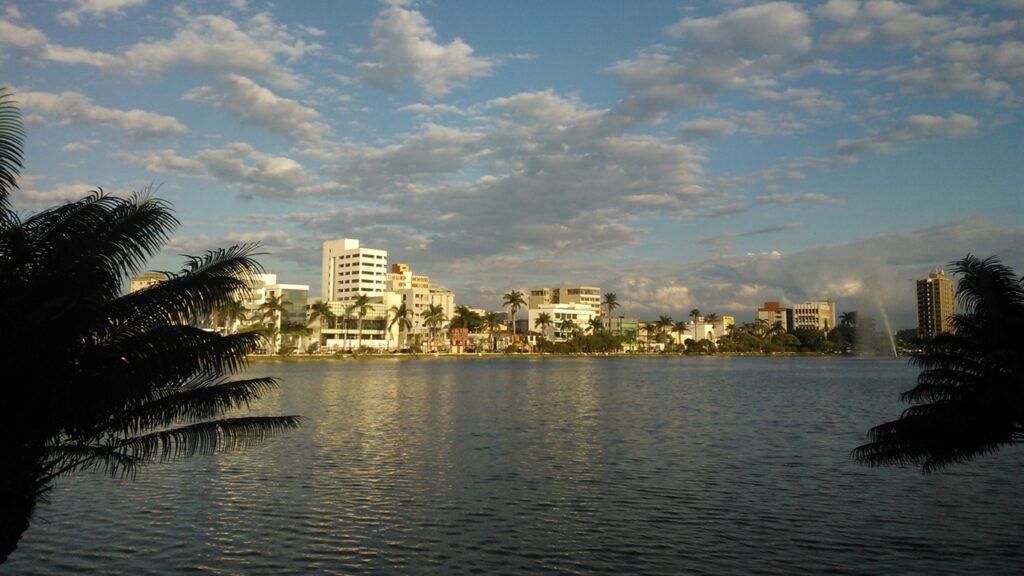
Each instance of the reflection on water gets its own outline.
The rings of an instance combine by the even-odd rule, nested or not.
[[[575,359],[387,360],[256,364],[254,371],[282,377],[283,387],[257,407],[261,412],[304,414],[304,427],[255,450],[148,467],[133,483],[84,474],[60,483],[12,559],[0,569],[3,574],[334,573],[772,573],[1013,573],[1024,558],[1024,483],[1020,479],[1024,453],[1014,449],[952,471],[926,476],[912,470],[859,468],[847,456],[870,426],[898,413],[897,393],[912,384],[915,374],[903,361],[811,358],[583,358]]]

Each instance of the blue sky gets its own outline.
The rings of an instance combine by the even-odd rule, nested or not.
[[[1024,88],[1024,0],[840,1],[802,3],[566,1],[560,2],[157,2],[142,0],[48,0],[0,4],[0,83],[16,91],[28,128],[27,170],[14,201],[25,213],[77,197],[96,185],[118,195],[156,183],[160,196],[172,201],[183,226],[153,266],[173,270],[183,255],[240,242],[260,241],[270,254],[262,262],[286,281],[319,287],[320,242],[353,236],[456,291],[458,303],[496,309],[504,292],[536,285],[585,282],[617,293],[625,311],[646,319],[663,313],[683,318],[693,307],[750,320],[761,301],[833,298],[842,309],[873,315],[883,305],[899,327],[914,325],[913,279],[968,253],[997,254],[1019,271],[1024,268],[1024,174],[1020,169]]]

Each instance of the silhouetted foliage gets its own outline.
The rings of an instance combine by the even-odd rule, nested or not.
[[[982,260],[969,255],[952,265],[955,274],[960,275],[957,290],[957,301],[961,312],[951,320],[957,333],[941,335],[925,345],[922,353],[913,357],[912,362],[922,368],[915,387],[901,395],[901,400],[912,404],[899,418],[872,428],[869,433],[870,442],[854,450],[853,457],[864,465],[920,465],[925,473],[956,463],[962,463],[1024,439],[1024,331],[1024,281],[993,257]]]
[[[131,294],[120,293],[127,277],[142,271],[147,259],[160,250],[177,224],[166,203],[142,193],[119,199],[96,192],[83,199],[45,210],[24,220],[6,207],[14,176],[10,168],[20,164],[20,146],[10,145],[9,109],[0,114],[0,155],[10,155],[0,162],[0,322],[0,384],[4,393],[0,408],[0,563],[12,552],[28,526],[37,501],[47,493],[56,478],[79,470],[96,469],[131,477],[141,464],[227,449],[244,448],[297,425],[297,417],[251,417],[233,413],[276,386],[272,377],[229,381],[226,377],[244,367],[247,354],[261,345],[261,336],[253,332],[224,336],[195,326],[248,288],[247,281],[261,269],[253,259],[255,245],[238,246],[188,258],[184,269],[158,284]],[[5,94],[0,90],[0,109],[6,106]]]

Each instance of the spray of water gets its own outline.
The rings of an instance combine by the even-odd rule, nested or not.
[[[898,353],[893,332],[888,315],[881,297],[880,295],[876,297],[876,303],[881,315],[891,347],[894,357],[898,357]]]

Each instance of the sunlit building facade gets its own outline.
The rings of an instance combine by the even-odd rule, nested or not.
[[[919,336],[931,338],[943,333],[955,333],[951,320],[955,312],[955,291],[953,282],[942,269],[929,274],[927,278],[917,280],[917,311]]]
[[[322,258],[321,298],[325,301],[333,301],[350,300],[360,295],[381,296],[386,290],[387,262],[388,254],[386,250],[375,249],[362,247],[359,240],[346,238],[323,242]]]

